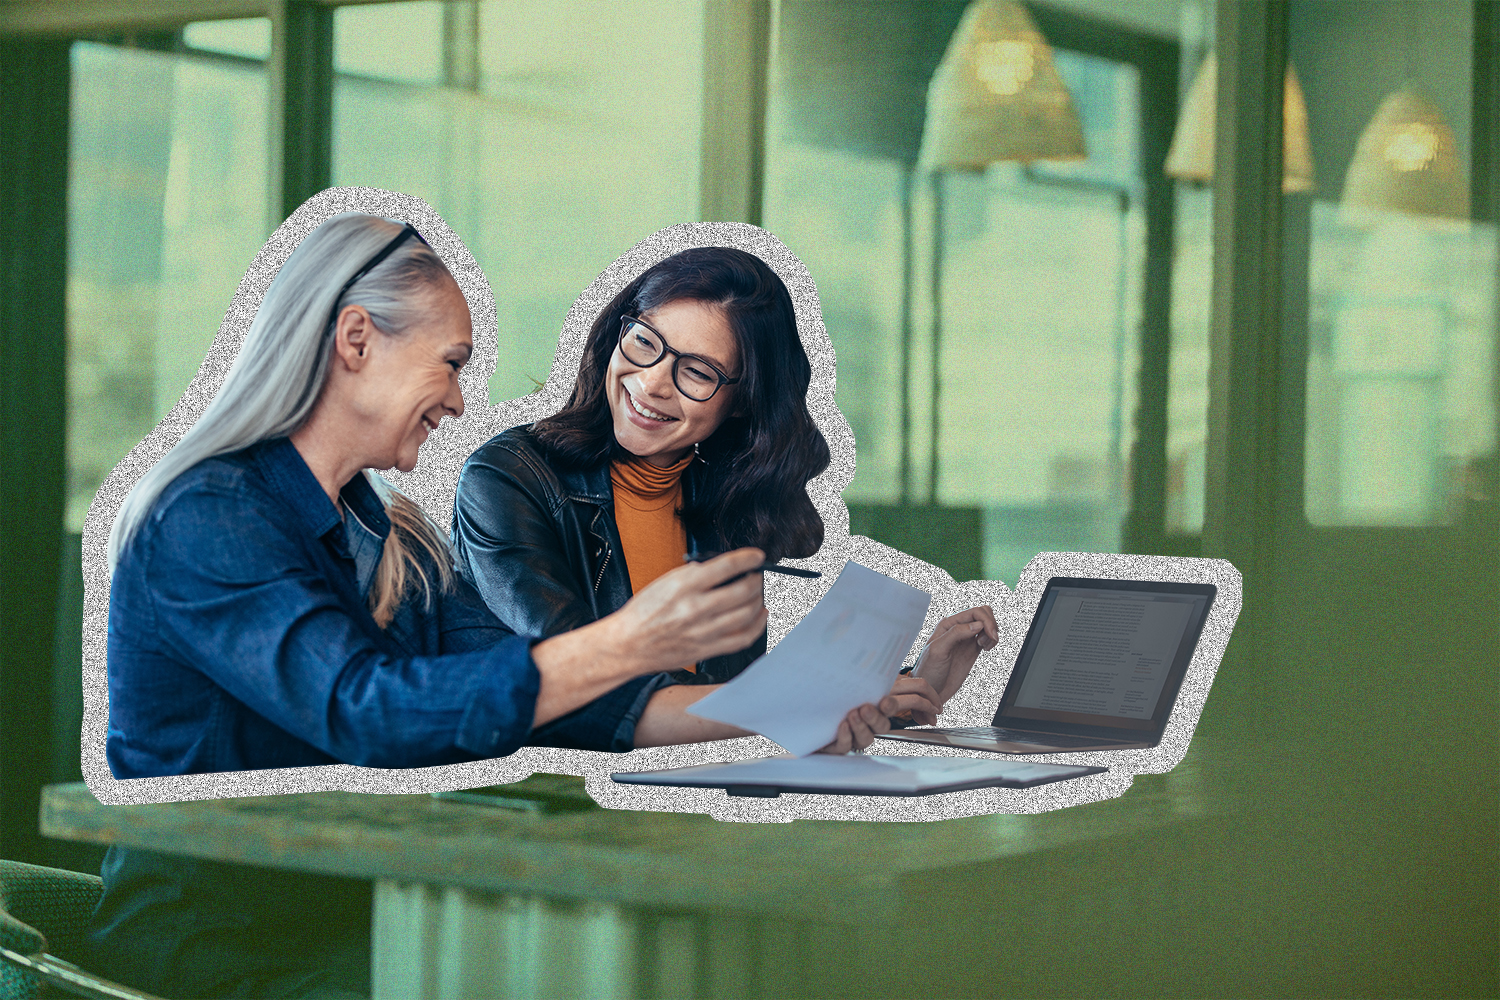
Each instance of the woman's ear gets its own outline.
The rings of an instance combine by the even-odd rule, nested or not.
[[[364,307],[356,305],[348,305],[340,312],[336,321],[334,351],[347,369],[357,372],[363,368],[368,358],[371,337],[374,330],[373,322]]]

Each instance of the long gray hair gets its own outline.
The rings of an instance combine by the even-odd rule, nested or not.
[[[111,573],[161,493],[181,474],[205,459],[238,450],[264,440],[290,435],[309,418],[326,379],[334,340],[328,318],[332,310],[356,303],[366,309],[378,330],[399,337],[425,317],[421,293],[453,279],[438,256],[422,242],[411,238],[334,302],[339,287],[400,231],[400,224],[376,217],[348,212],[329,219],[310,233],[290,256],[269,287],[236,358],[217,395],[182,439],[133,486],[111,528],[108,553]],[[443,586],[451,582],[451,557],[436,530],[415,503],[394,492],[384,498],[393,523],[370,599],[376,621],[387,626],[411,579],[419,579],[430,600],[432,582],[411,549],[412,542],[427,552]]]

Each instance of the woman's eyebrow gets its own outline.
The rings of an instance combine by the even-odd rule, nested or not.
[[[721,371],[726,372],[730,369],[721,360],[713,356],[707,354],[694,352],[686,356],[699,358],[717,367]]]
[[[472,345],[463,343],[455,343],[450,349],[458,351],[462,353],[463,359],[466,363],[471,358],[473,349]]]
[[[702,352],[683,352],[685,356],[698,358],[708,362],[716,367],[722,372],[728,372],[730,367],[716,357]],[[655,327],[649,325],[646,327],[665,339],[670,343],[670,337]],[[643,324],[648,322],[642,315]]]

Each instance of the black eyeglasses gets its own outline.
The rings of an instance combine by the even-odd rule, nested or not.
[[[675,357],[672,372],[674,384],[683,395],[695,401],[705,402],[712,398],[721,386],[737,384],[742,379],[728,377],[714,364],[698,356],[679,352],[669,346],[661,334],[641,319],[631,316],[623,316],[619,345],[622,355],[632,364],[646,369],[657,364],[669,353]]]
[[[413,236],[425,245],[426,241],[412,225],[406,224],[398,234],[391,240],[373,257],[350,277],[343,285],[335,297],[325,330],[331,330],[337,318],[340,302],[346,292],[394,252],[404,241]]]

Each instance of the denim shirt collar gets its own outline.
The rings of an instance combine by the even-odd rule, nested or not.
[[[290,439],[282,438],[266,443],[256,460],[267,481],[293,511],[311,537],[321,538],[337,528],[341,529],[330,540],[337,551],[355,562],[360,593],[367,593],[378,567],[385,539],[392,528],[384,505],[364,472],[357,474],[341,490],[340,499],[353,518],[343,519]]]
[[[320,538],[342,521],[339,513],[302,457],[287,437],[265,442],[256,456],[256,463],[270,487],[294,513],[311,537]]]
[[[383,503],[369,481],[367,474],[360,472],[345,486],[340,495],[348,515],[344,519],[344,542],[350,556],[355,563],[357,585],[361,596],[367,596],[382,558],[385,541],[392,527]]]

